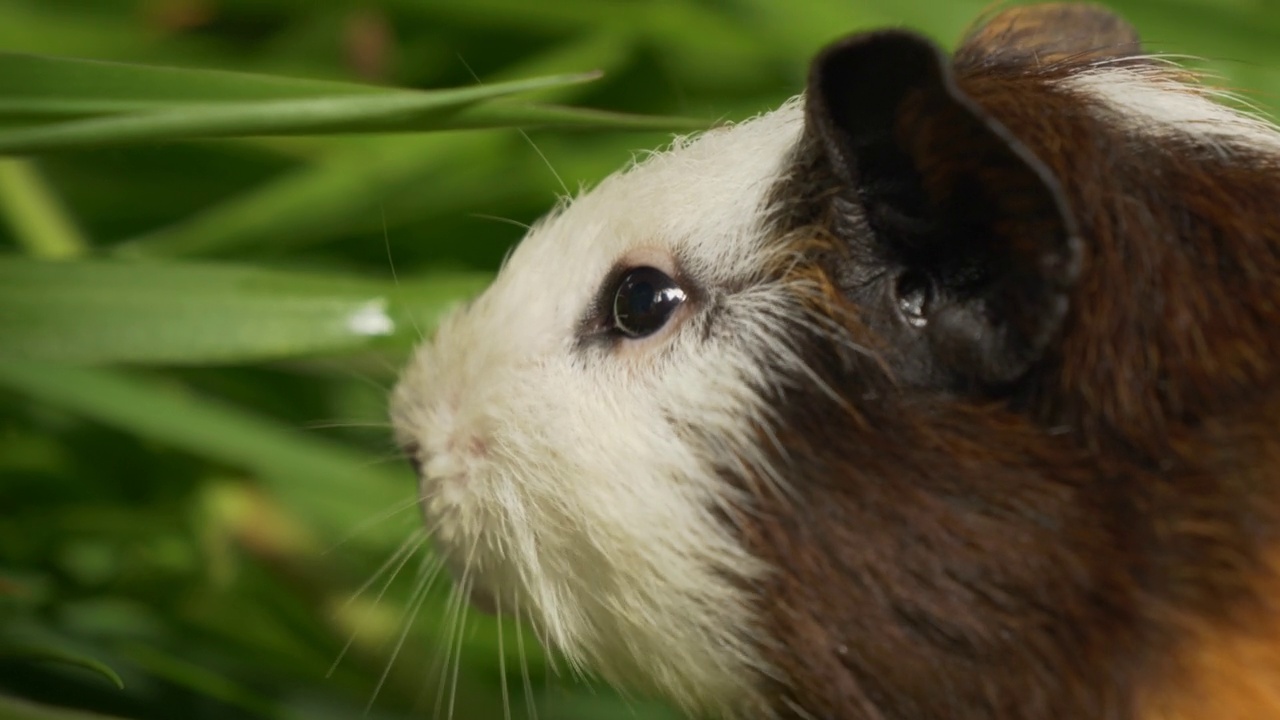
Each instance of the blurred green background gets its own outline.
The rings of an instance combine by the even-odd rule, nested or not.
[[[664,707],[571,678],[514,629],[473,613],[456,633],[445,581],[420,594],[413,478],[389,440],[384,398],[407,351],[443,308],[481,288],[522,229],[566,190],[591,184],[644,149],[663,145],[681,122],[630,115],[739,120],[775,105],[801,88],[807,59],[822,43],[854,29],[905,23],[951,44],[988,0],[363,0],[0,0],[0,154],[0,274],[0,719],[113,717],[145,719],[499,717],[674,718]],[[1280,3],[1275,0],[1126,0],[1113,3],[1141,28],[1152,50],[1205,57],[1195,63],[1266,112],[1280,107]],[[604,70],[603,79],[520,88],[493,84],[589,70]],[[185,68],[180,71],[52,60],[27,54]],[[389,88],[463,88],[463,94],[392,92]],[[196,69],[268,74],[286,79],[190,71]]]

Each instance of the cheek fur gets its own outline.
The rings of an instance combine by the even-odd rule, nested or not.
[[[422,449],[424,510],[440,552],[478,588],[484,602],[521,615],[572,661],[617,684],[666,696],[693,711],[750,713],[760,710],[757,679],[769,671],[760,649],[770,641],[762,636],[751,586],[767,569],[743,547],[727,515],[743,498],[720,477],[728,457],[745,470],[764,461],[751,427],[768,412],[762,355],[786,356],[789,351],[771,333],[786,301],[779,287],[757,285],[720,298],[713,322],[681,324],[667,345],[649,354],[594,352],[570,356],[513,348],[506,355],[467,351],[480,338],[513,336],[500,326],[513,316],[485,311],[503,298],[483,298],[466,313],[446,323],[405,372],[392,410],[399,436]],[[517,257],[505,272],[521,272]]]

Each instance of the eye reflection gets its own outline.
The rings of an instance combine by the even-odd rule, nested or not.
[[[653,334],[665,325],[675,311],[686,299],[686,293],[671,277],[653,267],[642,266],[629,270],[620,279],[614,294],[612,306],[612,327],[629,338],[640,338]]]

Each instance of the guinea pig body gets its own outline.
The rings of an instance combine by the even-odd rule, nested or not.
[[[896,31],[856,35],[822,52],[804,96],[752,121],[703,133],[616,175],[535,225],[485,293],[445,321],[406,369],[391,404],[397,435],[419,466],[425,516],[464,590],[500,611],[525,617],[570,660],[617,684],[667,696],[690,711],[737,718],[1241,720],[1280,717],[1280,407],[1275,366],[1280,335],[1280,131],[1219,104],[1182,71],[1141,53],[1132,29],[1109,12],[1084,4],[1009,9],[976,29],[950,59],[921,37]]]

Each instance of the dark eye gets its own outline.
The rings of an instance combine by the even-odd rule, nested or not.
[[[652,334],[661,328],[686,298],[686,293],[671,277],[653,267],[637,267],[624,272],[618,284],[612,300],[612,327],[627,337],[638,338]]]

